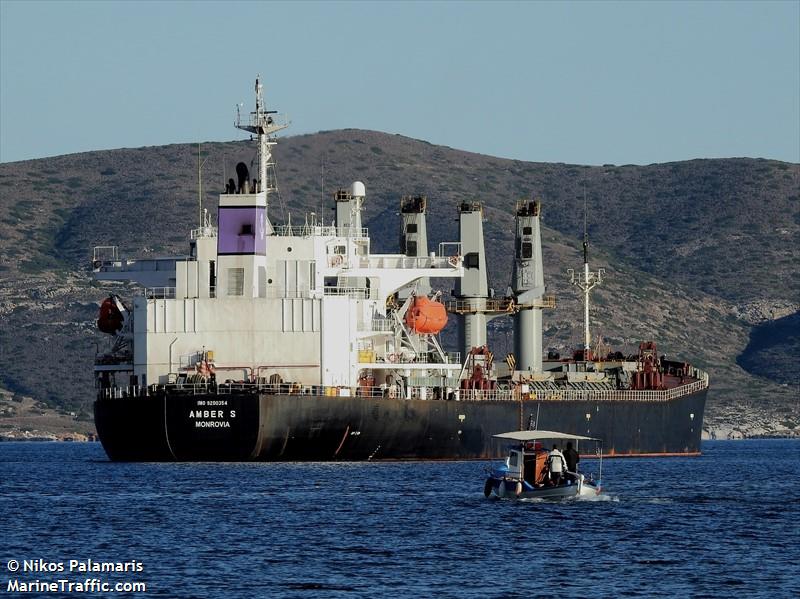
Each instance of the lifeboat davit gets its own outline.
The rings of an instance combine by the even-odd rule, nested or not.
[[[105,299],[101,305],[97,323],[98,329],[105,333],[114,334],[122,328],[123,322],[123,316],[112,297]]]
[[[445,306],[441,302],[431,300],[425,296],[417,296],[406,314],[405,321],[406,325],[416,333],[425,334],[435,334],[440,332],[447,323],[448,318]]]

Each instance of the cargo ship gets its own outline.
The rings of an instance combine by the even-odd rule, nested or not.
[[[273,224],[268,209],[276,191],[273,156],[277,132],[287,126],[265,105],[262,82],[256,79],[254,111],[236,116],[236,127],[251,134],[258,152],[258,173],[239,162],[220,196],[215,225],[206,211],[190,234],[188,255],[141,259],[120,258],[116,245],[93,248],[92,273],[97,281],[134,282],[138,291],[126,299],[112,292],[99,308],[98,329],[110,335],[108,348],[96,355],[94,416],[98,435],[111,461],[271,460],[491,459],[503,456],[507,447],[492,435],[510,430],[544,428],[603,438],[605,455],[698,455],[708,381],[707,374],[685,362],[660,357],[654,342],[642,342],[636,355],[591,352],[589,305],[591,289],[602,282],[603,270],[590,271],[586,238],[583,270],[569,272],[585,303],[584,347],[567,358],[542,350],[542,312],[555,307],[555,299],[545,294],[540,228],[541,202],[531,199],[515,203],[515,248],[511,286],[504,298],[496,297],[488,287],[480,202],[464,201],[458,205],[459,241],[441,243],[429,253],[426,227],[427,197],[404,196],[400,206],[400,254],[374,254],[361,218],[367,188],[359,180],[333,194],[335,221],[328,223],[309,214],[302,225]],[[494,318],[514,319],[514,353],[496,361],[487,341],[487,323]],[[458,325],[458,351],[448,351],[440,341],[444,327]]]

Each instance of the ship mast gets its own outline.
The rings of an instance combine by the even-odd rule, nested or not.
[[[237,107],[237,118],[235,126],[240,129],[257,135],[259,163],[258,187],[255,192],[263,191],[268,194],[272,190],[268,183],[268,168],[273,166],[271,152],[271,147],[277,143],[272,134],[287,127],[287,123],[281,124],[275,123],[271,115],[278,111],[267,110],[263,97],[263,85],[260,81],[260,75],[256,77],[255,88],[256,100],[255,111],[251,112],[249,121],[243,122]]]
[[[584,233],[583,248],[584,264],[583,273],[575,273],[574,269],[567,269],[570,276],[570,283],[576,286],[583,291],[584,301],[584,360],[589,360],[591,339],[589,318],[590,292],[593,288],[602,283],[602,278],[605,272],[602,268],[594,272],[589,270],[588,249],[588,239],[587,212],[586,197],[584,194]]]

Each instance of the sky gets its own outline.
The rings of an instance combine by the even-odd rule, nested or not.
[[[800,1],[720,2],[191,2],[35,1],[0,0],[0,163],[92,150],[244,138],[232,125],[237,102],[252,108],[254,78],[261,74],[268,104],[290,118],[292,124],[283,136],[346,128],[369,129],[402,135],[473,152],[528,161],[586,164],[647,164],[701,158],[748,156],[800,162]]]

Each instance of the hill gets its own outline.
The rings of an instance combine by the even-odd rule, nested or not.
[[[614,345],[631,348],[643,337],[658,340],[660,351],[681,356],[711,371],[712,381],[706,420],[713,427],[755,434],[793,430],[800,424],[797,376],[798,336],[781,332],[798,310],[800,283],[795,277],[800,233],[800,165],[751,158],[700,160],[643,166],[588,166],[522,162],[469,153],[399,136],[360,130],[343,130],[283,138],[275,150],[281,194],[271,207],[272,221],[284,221],[289,214],[296,225],[310,211],[332,220],[330,193],[358,178],[368,185],[364,219],[376,251],[397,251],[399,200],[402,195],[422,193],[429,197],[429,243],[457,239],[457,203],[475,199],[485,203],[485,232],[492,287],[503,291],[509,283],[513,237],[510,233],[515,201],[533,195],[542,199],[546,282],[559,301],[558,310],[545,314],[545,343],[564,351],[580,338],[581,307],[564,271],[580,264],[584,195],[588,203],[593,265],[607,268],[606,282],[598,289],[593,317],[597,332]],[[90,412],[92,396],[91,363],[96,344],[107,341],[93,329],[97,305],[108,289],[90,281],[88,269],[92,245],[119,245],[121,254],[185,253],[188,230],[198,222],[198,147],[187,144],[77,154],[0,165],[0,385],[62,409]],[[237,161],[249,163],[256,157],[254,144],[246,142],[202,143],[204,206],[215,216],[218,195]],[[510,322],[495,321],[493,338],[498,352],[510,349]],[[774,320],[773,325],[757,332],[759,360],[748,359],[754,328]]]

